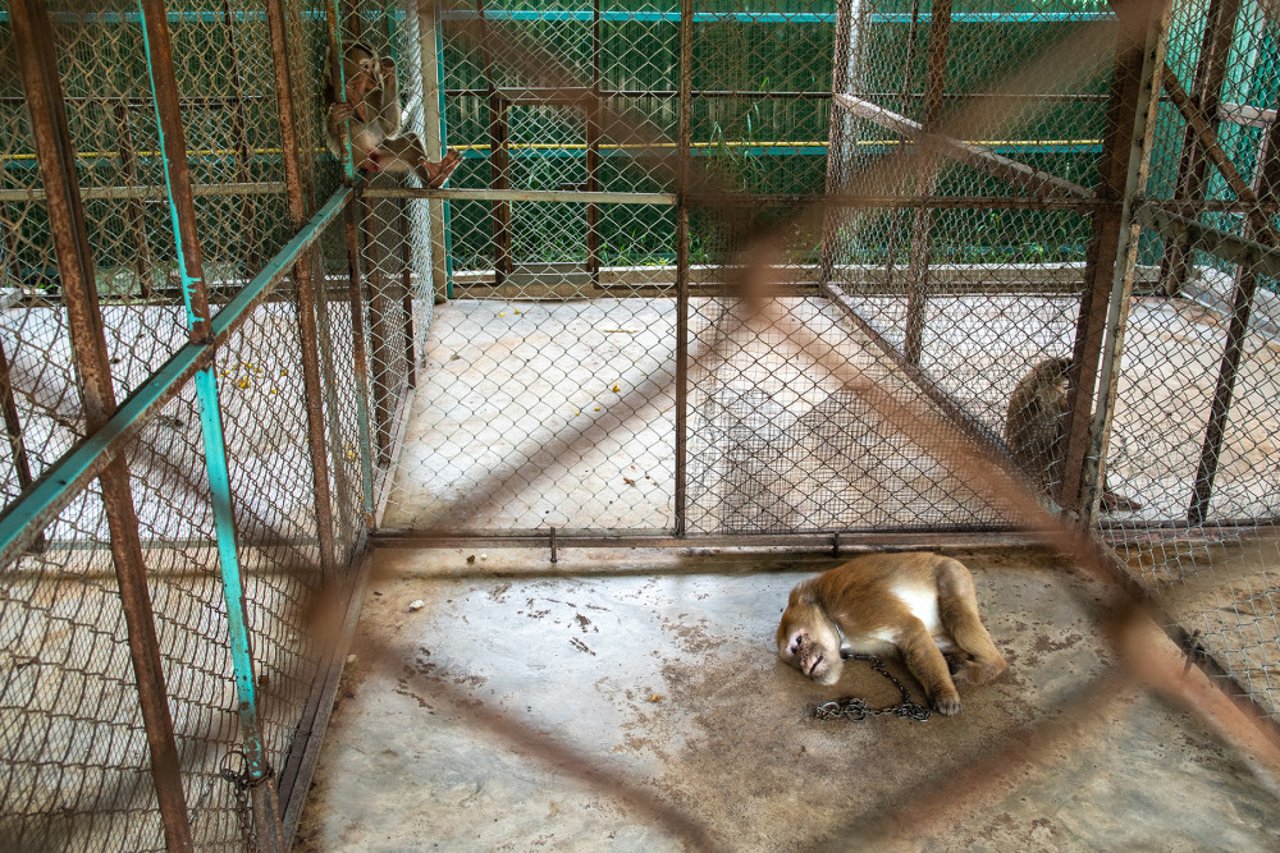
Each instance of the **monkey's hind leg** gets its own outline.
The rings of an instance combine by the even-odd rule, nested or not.
[[[921,684],[932,707],[946,717],[959,713],[961,709],[960,698],[950,673],[947,661],[923,622],[913,617],[909,617],[909,622],[903,627],[896,644],[908,669]]]
[[[954,680],[956,684],[982,685],[1000,676],[1007,668],[1007,662],[998,650],[980,619],[974,584],[969,570],[958,561],[946,559],[935,568],[935,578],[938,590],[939,614],[943,626],[957,646],[972,657],[959,665]]]

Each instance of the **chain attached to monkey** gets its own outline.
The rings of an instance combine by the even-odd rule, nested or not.
[[[815,719],[830,720],[842,718],[855,722],[864,720],[869,717],[892,716],[923,723],[933,715],[928,707],[913,702],[908,688],[887,669],[883,661],[874,655],[852,653],[842,654],[841,658],[865,661],[877,672],[888,680],[899,690],[901,699],[899,703],[881,708],[871,708],[865,699],[851,697],[819,703],[813,707]]]

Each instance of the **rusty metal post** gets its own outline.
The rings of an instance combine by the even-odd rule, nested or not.
[[[506,103],[496,84],[496,73],[488,38],[488,24],[483,0],[476,0],[480,26],[480,48],[489,103],[489,118],[491,189],[504,190],[509,188],[508,138],[509,132],[506,115]],[[511,203],[507,201],[495,201],[492,216],[494,240],[495,285],[501,285],[512,270],[511,243]]]
[[[686,535],[687,491],[688,373],[689,349],[689,206],[688,201],[689,169],[692,129],[692,78],[693,0],[681,0],[679,31],[679,63],[676,233],[676,330],[674,509],[674,536]]]
[[[1100,172],[1099,196],[1106,204],[1095,211],[1084,276],[1084,285],[1069,383],[1068,437],[1058,501],[1063,508],[1076,513],[1082,526],[1092,525],[1104,477],[1103,449],[1107,446],[1124,332],[1134,280],[1138,226],[1133,215],[1134,199],[1145,189],[1160,92],[1170,5],[1168,0],[1157,0],[1152,5],[1136,2],[1116,7],[1123,24],[1119,33]],[[1094,409],[1095,391],[1099,405]]]
[[[1240,363],[1260,274],[1256,269],[1242,264],[1237,267],[1230,320],[1188,512],[1188,522],[1194,525],[1203,524],[1207,515],[1217,471]],[[1253,239],[1271,232],[1270,215],[1262,211],[1280,195],[1280,121],[1271,125],[1260,146],[1257,170],[1253,187],[1261,208],[1250,214],[1245,221],[1245,239]]]
[[[843,93],[849,90],[852,80],[852,64],[857,61],[857,47],[855,39],[859,25],[856,19],[861,0],[837,0],[832,65],[832,93]],[[846,112],[832,103],[829,107],[828,149],[825,182],[826,196],[841,194],[847,177],[844,172],[849,157],[846,147],[847,126],[850,122]],[[826,205],[823,214],[823,230],[819,272],[819,285],[826,285],[834,279],[837,254],[839,250],[839,228],[845,215],[844,209],[836,205]]]
[[[0,342],[0,405],[14,463],[14,470],[21,489],[26,489],[33,480],[29,459],[25,444],[20,416],[12,383],[10,366],[2,342]]]
[[[352,332],[353,367],[356,385],[355,392],[356,396],[362,495],[365,527],[371,530],[375,525],[374,513],[373,452],[370,425],[369,401],[364,314],[364,290],[361,271],[360,229],[354,205],[348,205],[344,212],[344,242],[348,258],[348,299]],[[324,4],[330,45],[336,56],[342,56],[344,52],[337,0]],[[355,181],[355,168],[349,133],[344,140],[342,161],[344,182],[349,185]],[[342,62],[333,62],[330,71],[332,77],[329,82],[334,92],[345,93],[345,78]]]
[[[326,577],[334,572],[335,540],[329,466],[324,423],[324,387],[321,380],[314,260],[310,253],[303,253],[294,269],[308,429],[308,445],[312,468],[321,565]],[[308,219],[307,194],[301,161],[302,143],[297,128],[284,12],[282,0],[267,0],[267,16],[272,46],[276,94],[278,103],[288,208],[294,229],[300,229]]]
[[[401,268],[400,283],[401,309],[404,315],[402,329],[406,363],[406,378],[409,389],[416,388],[418,361],[416,351],[416,339],[413,298],[411,224],[410,205],[415,202],[405,198],[397,199],[397,223],[401,249]]]
[[[909,363],[919,365],[923,351],[923,338],[927,317],[933,210],[923,207],[916,210],[913,218],[907,287],[907,302],[904,341],[904,355]],[[951,0],[934,0],[929,31],[929,47],[921,124],[926,133],[934,131],[940,118],[946,81],[945,75],[951,18]],[[941,160],[922,139],[916,148],[917,192],[923,195],[932,195],[937,182],[937,169]]]
[[[229,71],[234,89],[240,96],[233,99],[230,105],[230,127],[236,150],[237,163],[236,180],[247,185],[253,181],[249,163],[252,149],[249,139],[243,94],[249,87],[244,80],[236,37],[230,0],[223,0],[221,16],[228,49]],[[244,263],[250,276],[256,273],[261,265],[259,230],[257,226],[257,203],[253,196],[247,195],[243,198],[243,221],[247,231],[246,248]]]
[[[1225,75],[1227,58],[1234,38],[1241,0],[1210,0],[1191,96],[1194,107],[1211,127],[1218,127],[1222,86]],[[1198,202],[1203,199],[1208,183],[1208,162],[1195,129],[1189,124],[1184,130],[1182,149],[1174,198],[1180,201]],[[1189,240],[1185,237],[1167,242],[1161,259],[1159,280],[1166,295],[1175,296],[1180,293],[1190,270],[1191,249]]]
[[[68,126],[49,16],[42,0],[16,0],[10,5],[14,43],[34,135],[37,159],[46,194],[51,236],[56,252],[87,428],[91,433],[102,427],[116,407],[107,343],[99,307],[94,267],[76,174],[75,153]],[[111,537],[111,547],[150,758],[151,771],[168,849],[186,851],[193,847],[171,718],[127,464],[122,454],[109,463],[100,476],[103,503]]]
[[[145,226],[145,216],[142,202],[137,198],[129,198],[125,203],[127,225],[135,243],[136,255],[134,259],[134,269],[139,278],[140,295],[145,299],[152,297],[150,275],[152,270],[151,254]],[[120,98],[111,106],[118,138],[117,147],[122,177],[128,186],[136,186],[140,184],[137,166],[137,159],[131,139],[131,129],[128,115],[129,107],[127,99]]]

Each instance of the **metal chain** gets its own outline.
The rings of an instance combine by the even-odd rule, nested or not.
[[[255,824],[251,811],[252,807],[249,795],[249,789],[255,782],[249,771],[250,764],[247,756],[239,750],[233,750],[224,755],[219,772],[221,777],[232,784],[236,801],[236,815],[239,823],[245,851],[255,851],[259,849]],[[238,756],[240,760],[240,769],[231,768],[228,760]]]
[[[891,682],[899,691],[901,700],[896,704],[880,708],[871,708],[865,699],[851,697],[820,703],[813,707],[814,717],[822,721],[842,718],[852,721],[861,721],[869,717],[892,716],[924,723],[931,717],[932,711],[927,707],[913,702],[908,688],[889,671],[882,660],[876,656],[864,654],[848,654],[844,659],[865,661],[877,672]]]

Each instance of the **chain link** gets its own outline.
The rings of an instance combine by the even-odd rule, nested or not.
[[[892,716],[924,723],[933,715],[929,708],[914,702],[907,687],[887,669],[882,659],[873,655],[861,654],[849,654],[844,659],[865,661],[878,673],[888,680],[898,689],[901,698],[898,703],[880,708],[871,708],[866,699],[851,697],[820,703],[813,707],[815,719],[826,720],[842,718],[855,722],[871,717]]]
[[[239,750],[231,750],[224,756],[219,771],[221,777],[232,784],[236,801],[236,814],[245,850],[252,851],[259,849],[249,792],[250,788],[260,780],[255,780],[250,771],[250,763],[247,755]],[[240,769],[234,769],[228,761],[234,757],[240,757]]]

